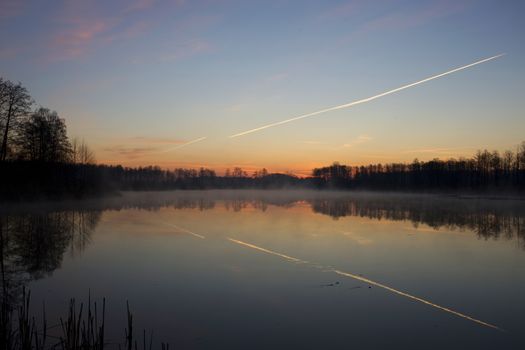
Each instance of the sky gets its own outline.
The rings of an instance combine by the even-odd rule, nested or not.
[[[250,171],[258,169],[307,175],[312,168],[337,162],[353,165],[471,156],[477,149],[499,150],[512,149],[525,138],[525,20],[525,2],[505,0],[440,0],[314,1],[142,0],[124,1],[52,0],[48,1],[0,0],[0,77],[23,83],[38,104],[56,111],[67,122],[69,136],[84,139],[94,151],[98,162],[131,166],[159,165],[164,168],[185,167],[209,167],[221,171],[238,166]],[[507,53],[502,57],[351,108],[336,110],[233,138],[234,134],[304,114],[366,98],[500,53]]]

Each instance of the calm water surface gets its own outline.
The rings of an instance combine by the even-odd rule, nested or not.
[[[154,343],[168,342],[173,349],[257,349],[294,348],[309,349],[332,348],[372,349],[377,348],[426,349],[525,349],[525,202],[518,200],[489,200],[432,196],[358,193],[213,191],[207,192],[127,193],[118,198],[73,202],[4,206],[0,211],[2,234],[7,237],[5,263],[10,288],[15,295],[23,285],[30,288],[36,313],[44,300],[49,323],[66,314],[69,297],[81,300],[106,298],[108,338],[120,343],[124,337],[126,301],[130,303],[135,320],[135,330],[153,330]]]

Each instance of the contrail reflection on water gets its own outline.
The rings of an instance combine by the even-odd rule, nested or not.
[[[174,228],[182,232],[187,233],[194,236],[198,238],[205,239],[205,236],[199,234],[194,232],[171,223],[161,222],[163,224]]]
[[[327,272],[332,272],[342,276],[351,278],[384,289],[393,293],[427,305],[454,315],[481,325],[501,331],[505,331],[502,328],[467,315],[424,299],[410,294],[396,289],[383,284],[358,275],[346,272],[333,268],[323,270]],[[289,261],[310,264],[309,262],[301,259],[270,250],[256,245],[231,238],[226,238],[231,242],[250,248],[269,254],[281,257]],[[312,265],[317,268],[321,268],[323,265],[311,264]]]

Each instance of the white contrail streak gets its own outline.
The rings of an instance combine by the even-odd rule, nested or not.
[[[241,245],[267,253],[281,257],[290,261],[301,263],[307,263],[307,261],[306,261],[286,255],[279,253],[251,244],[237,240],[232,238],[228,238],[228,240]]]
[[[490,328],[496,329],[502,331],[502,329],[497,326],[472,317],[461,313],[457,311],[436,304],[424,299],[393,288],[366,278],[353,274],[335,269],[333,269],[332,272],[343,276],[352,278],[384,289],[394,293],[425,304],[460,317]]]
[[[242,132],[229,136],[230,138],[234,138],[273,127],[310,117],[324,113],[336,110],[352,107],[356,105],[368,102],[409,88],[447,75],[472,67],[476,65],[490,61],[505,55],[504,53],[477,61],[473,63],[456,68],[443,73],[438,74],[413,83],[408,84],[385,92],[349,103],[324,109],[318,111],[305,114],[292,118],[269,124],[253,129]]]
[[[335,273],[339,275],[355,279],[386,290],[396,294],[422,303],[446,312],[481,325],[501,331],[505,331],[497,326],[472,317],[446,307],[444,307],[427,300],[396,289],[383,284],[358,275],[331,268],[324,271]],[[227,239],[242,246],[244,246],[269,254],[281,257],[289,261],[304,263],[308,263],[307,261],[264,248],[248,243],[231,238]],[[325,268],[321,265],[316,265],[312,265],[316,267]]]
[[[199,234],[191,231],[187,229],[177,226],[177,225],[164,222],[161,222],[162,224],[173,227],[179,231],[192,235],[201,239],[205,239],[205,236]]]
[[[204,140],[208,138],[206,137],[200,137],[202,138],[195,139],[182,144],[176,146],[169,149],[163,151],[163,152],[167,152],[182,148],[191,144],[193,144]]]

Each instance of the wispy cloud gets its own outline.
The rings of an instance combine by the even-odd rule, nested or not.
[[[136,22],[121,30],[113,33],[109,33],[101,39],[106,43],[119,42],[117,41],[134,39],[148,32],[155,25],[151,21],[145,20],[140,20]]]
[[[324,142],[313,140],[308,140],[304,141],[300,141],[300,143],[310,145],[319,145],[324,144]]]
[[[136,50],[126,58],[127,62],[144,63],[154,63],[160,61],[175,61],[194,56],[194,55],[211,51],[214,47],[208,40],[202,39],[211,25],[220,17],[215,14],[209,15],[189,13],[182,13],[182,11],[191,11],[191,7],[187,6],[185,1],[179,0],[162,1],[158,0],[139,0],[114,2],[69,0],[50,3],[50,9],[42,13],[47,28],[32,36],[32,41],[24,44],[24,53],[40,64],[46,65],[51,63],[85,60],[91,58],[116,44],[135,41],[133,45],[142,46],[137,38],[148,35],[158,27],[162,27],[164,34],[171,34],[153,50]],[[38,7],[25,0],[0,0],[0,20],[24,14],[30,15]],[[19,56],[20,51],[15,47],[16,43],[7,42],[1,48],[0,59],[8,59]]]
[[[471,151],[475,149],[476,148],[470,147],[457,147],[455,148],[429,148],[415,149],[402,151],[401,153],[408,154],[415,153],[413,154],[420,153],[441,154],[451,154],[456,153],[460,151]]]
[[[157,144],[158,145],[179,145],[188,142],[188,141],[180,139],[163,138],[155,137],[136,136],[134,137],[130,137],[126,139],[127,141],[135,143]]]
[[[360,135],[356,138],[348,143],[343,144],[343,147],[346,148],[350,148],[370,141],[374,139],[368,135],[364,134],[365,135]]]
[[[118,145],[118,146],[107,147],[103,149],[103,151],[119,156],[126,159],[134,159],[149,155],[158,152],[158,148],[152,147],[130,147]]]
[[[102,151],[112,154],[112,157],[119,156],[127,160],[131,160],[143,157],[158,155],[176,150],[204,140],[208,137],[202,137],[191,140],[187,140],[163,138],[137,136],[123,139],[120,140],[121,144],[102,148]]]
[[[195,143],[203,141],[207,139],[207,137],[202,137],[182,143],[174,147],[165,150],[162,152],[168,152],[182,148]]]
[[[64,29],[53,38],[53,47],[55,47],[54,56],[55,59],[71,59],[80,57],[86,54],[91,49],[93,44],[97,38],[101,38],[103,34],[109,31],[115,24],[115,20],[102,19],[94,20],[87,20],[77,19],[68,21],[69,23],[68,28]]]
[[[60,28],[51,38],[51,47],[53,47],[52,60],[68,60],[80,58],[103,47],[118,41],[134,39],[150,30],[153,26],[153,22],[133,15],[133,12],[146,10],[156,4],[155,0],[138,0],[127,6],[117,6],[111,11],[104,11],[100,4],[82,1],[68,1],[55,19]]]

